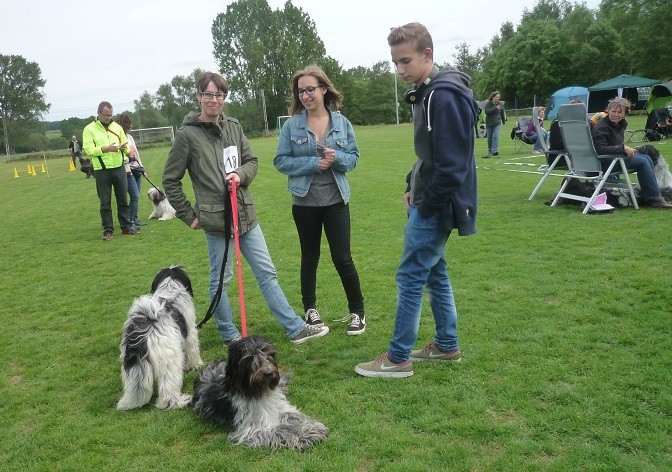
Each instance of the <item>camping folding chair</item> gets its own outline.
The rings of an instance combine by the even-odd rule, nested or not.
[[[524,148],[526,152],[531,152],[534,143],[528,139],[525,135],[528,126],[532,118],[525,116],[517,119],[513,129],[512,128],[511,137],[514,141],[514,148],[516,153],[520,152]]]
[[[625,155],[598,155],[594,147],[589,125],[586,120],[586,106],[582,103],[560,105],[558,112],[558,120],[564,144],[570,158],[570,165],[568,170],[564,175],[565,179],[551,206],[555,206],[560,198],[581,201],[585,204],[582,214],[586,214],[606,183],[611,187],[627,188],[635,210],[639,208],[624,160]],[[595,189],[592,196],[586,197],[564,192],[571,179],[582,179],[595,182]],[[611,161],[606,171],[602,171],[601,160],[610,159]],[[623,179],[618,175],[622,173]]]
[[[543,139],[543,134],[538,120],[534,120],[535,131],[537,135],[537,139],[541,139],[540,144],[546,157],[547,164],[540,166],[539,170],[544,172],[540,180],[532,192],[528,200],[533,200],[541,187],[550,175],[563,177],[565,174],[552,173],[554,169],[568,169],[569,166],[564,146],[557,146],[563,149],[549,149],[552,137],[552,133],[560,133],[559,125],[557,127],[557,121],[554,121],[548,135],[548,141]],[[532,109],[533,116],[538,116],[538,107]],[[563,139],[554,139],[555,144],[561,144]]]

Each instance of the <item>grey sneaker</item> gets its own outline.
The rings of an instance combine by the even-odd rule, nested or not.
[[[364,315],[361,316],[352,312],[350,315],[350,322],[347,329],[347,334],[352,336],[357,335],[364,333],[366,324]]]
[[[399,364],[395,364],[390,360],[387,352],[385,352],[375,360],[368,362],[358,364],[355,368],[355,372],[360,375],[367,377],[402,378],[413,376],[412,361],[408,360]]]
[[[291,342],[295,344],[300,344],[309,340],[309,339],[321,337],[325,335],[329,332],[329,328],[326,326],[316,326],[306,325],[302,331],[296,336],[290,339]]]
[[[113,231],[111,230],[104,230],[101,240],[108,241],[112,239],[113,237]]]
[[[307,310],[305,316],[305,320],[307,325],[316,327],[320,327],[324,326],[324,324],[320,317],[319,312],[315,309],[312,308]]]
[[[428,344],[420,350],[415,350],[411,351],[410,358],[415,361],[434,360],[446,360],[456,362],[461,362],[461,353],[459,349],[457,349],[447,352],[442,351],[437,348],[433,342]]]
[[[139,235],[139,231],[134,227],[132,227],[122,230],[122,235],[126,236],[127,235],[131,235],[136,236],[134,235]]]

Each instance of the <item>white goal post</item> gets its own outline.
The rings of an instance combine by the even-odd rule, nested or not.
[[[133,129],[130,133],[134,136],[137,146],[141,148],[151,144],[156,144],[166,142],[172,143],[174,140],[174,129],[171,125],[167,127],[162,127],[138,129]]]

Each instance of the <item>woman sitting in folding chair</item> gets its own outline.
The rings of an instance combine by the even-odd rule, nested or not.
[[[541,136],[538,136],[537,129],[535,126],[534,118],[530,121],[525,132],[527,139],[534,143],[532,154],[543,154],[543,147],[542,142],[548,142],[548,132],[543,128],[545,116],[545,107],[538,107],[538,115],[537,119]]]
[[[629,113],[631,104],[624,98],[615,98],[609,101],[607,108],[607,116],[598,121],[591,131],[596,152],[601,155],[626,153],[625,165],[627,169],[637,172],[637,176],[641,189],[641,205],[659,209],[672,209],[672,205],[663,198],[654,173],[654,165],[652,159],[646,155],[637,154],[635,149],[624,145],[624,136],[627,123],[624,118]],[[610,161],[604,158],[601,162],[603,170],[607,169]]]

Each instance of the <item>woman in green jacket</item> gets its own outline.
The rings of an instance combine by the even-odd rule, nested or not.
[[[239,214],[240,250],[250,266],[272,314],[283,327],[291,341],[298,344],[327,334],[329,330],[326,326],[320,327],[308,326],[302,318],[298,316],[289,304],[278,283],[276,271],[269,254],[263,233],[259,224],[249,186],[257,174],[258,162],[238,121],[223,114],[224,101],[228,93],[228,84],[220,74],[207,72],[199,79],[197,96],[202,111],[188,114],[177,133],[164,170],[163,183],[167,197],[179,218],[194,230],[203,229],[206,237],[210,266],[210,297],[213,298],[217,290],[226,241],[225,230],[225,202],[229,195],[229,181],[235,180],[237,187],[237,199]],[[240,333],[232,321],[232,312],[228,297],[222,296],[214,315],[220,335],[226,344],[240,338]],[[195,206],[191,204],[184,193],[181,180],[187,170],[195,193]],[[233,275],[233,250],[229,250],[223,284],[226,289]]]

